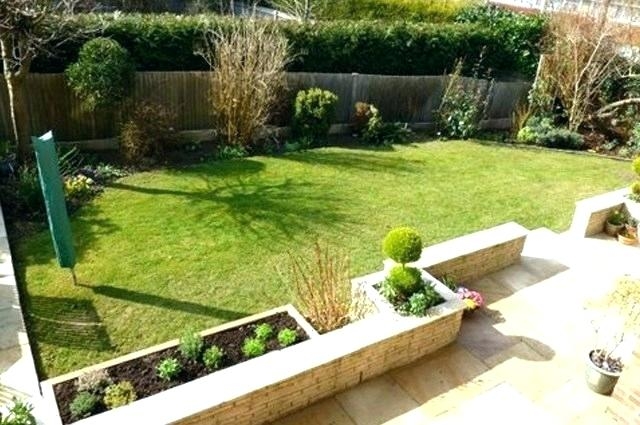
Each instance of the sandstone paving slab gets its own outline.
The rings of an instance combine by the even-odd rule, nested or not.
[[[597,394],[588,388],[583,376],[579,376],[567,382],[563,385],[545,395],[539,402],[544,409],[552,413],[559,418],[565,423],[578,423],[605,424],[610,423],[611,419],[607,415],[606,411],[611,399],[610,397]]]
[[[428,424],[433,425],[457,425],[469,423],[511,424],[526,425],[562,425],[561,421],[548,412],[533,403],[509,384],[500,384],[478,396],[463,403],[459,407],[436,418]]]
[[[21,314],[20,309],[11,307],[13,308],[4,309],[0,310],[0,350],[10,348],[24,343],[28,343],[28,338],[24,326]]]
[[[335,398],[355,423],[357,425],[379,425],[404,414],[420,406],[411,396],[404,391],[402,387],[387,375],[384,375],[366,382],[351,390],[338,394]]]
[[[310,425],[356,425],[354,423],[334,398],[329,398],[313,405],[297,413],[291,415],[272,423],[272,425],[297,425],[301,424]]]
[[[428,416],[434,416],[452,408],[463,400],[476,395],[493,385],[481,377],[487,370],[486,366],[458,343],[454,343],[426,358],[406,367],[390,372],[390,374],[414,400],[421,404],[420,410]]]
[[[490,370],[482,376],[486,379],[498,382],[507,382],[520,393],[531,400],[536,400],[542,397],[555,388],[563,385],[575,376],[574,372],[563,365],[553,361],[553,358],[547,358],[542,355],[525,343],[521,343],[491,358],[484,360],[488,364],[493,364]]]
[[[461,345],[479,359],[490,357],[510,347],[519,342],[519,338],[512,336],[503,334],[494,327],[494,320],[488,315],[484,311],[480,310],[464,320],[457,341]]]

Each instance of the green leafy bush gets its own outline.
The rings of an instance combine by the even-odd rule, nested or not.
[[[279,331],[277,338],[280,346],[285,347],[291,345],[296,342],[297,338],[297,333],[294,329],[290,329],[286,328]]]
[[[630,189],[630,193],[629,197],[633,200],[637,202],[640,202],[640,181],[636,181],[631,185]]]
[[[303,90],[298,93],[295,100],[292,127],[294,137],[312,139],[314,143],[319,144],[325,140],[328,134],[331,122],[335,115],[335,110],[338,99],[336,95],[328,91],[317,88],[312,88],[307,90]]]
[[[35,418],[32,413],[33,407],[29,404],[18,399],[14,398],[12,406],[8,410],[7,414],[4,418],[0,412],[0,425],[36,425],[37,423]]]
[[[174,125],[176,116],[174,112],[161,104],[150,102],[140,102],[135,108],[129,120],[122,126],[120,134],[120,150],[125,160],[131,163],[136,163],[147,157],[161,158],[167,149],[176,143],[179,137]]]
[[[538,136],[537,144],[551,148],[575,150],[583,149],[584,145],[584,140],[580,134],[563,128],[555,128]]]
[[[465,80],[462,76],[464,61],[458,61],[453,72],[448,77],[448,82],[442,97],[440,105],[435,114],[438,136],[446,138],[458,138],[467,139],[476,135],[480,128],[480,123],[487,110],[492,81],[479,81],[478,69],[480,68],[482,57],[475,68],[474,76],[477,80],[471,81]]]
[[[555,127],[551,118],[545,117],[532,117],[527,122],[526,126],[521,129],[517,135],[517,142],[527,144],[534,144],[551,148],[578,150],[584,148],[584,142],[581,135],[566,129]]]
[[[165,358],[157,365],[156,370],[157,376],[166,381],[171,381],[178,377],[182,369],[182,366],[178,360],[174,358]]]
[[[197,360],[201,354],[204,344],[202,336],[198,333],[191,330],[187,330],[180,339],[180,343],[179,348],[181,353],[185,358],[193,360]]]
[[[391,259],[398,263],[405,264],[411,262],[417,261],[420,257],[422,250],[422,241],[419,234],[414,229],[407,227],[399,227],[392,230],[388,233],[383,241],[382,246],[383,252]]]
[[[116,41],[108,38],[99,37],[88,41],[80,50],[77,62],[70,65],[65,72],[68,84],[89,108],[104,107],[110,107],[116,105],[128,96],[133,81],[134,69],[131,59],[127,50]]]
[[[266,323],[262,323],[255,328],[254,333],[255,337],[261,341],[265,342],[270,338],[273,336],[274,330],[272,326],[270,324]]]
[[[221,365],[225,354],[223,350],[218,347],[214,345],[204,351],[203,356],[203,362],[207,369],[212,370],[218,369]]]
[[[420,270],[412,267],[406,267],[398,265],[391,269],[385,283],[390,286],[398,296],[408,298],[413,294],[422,289],[424,285]]]
[[[133,386],[130,381],[122,381],[118,383],[108,386],[105,390],[103,401],[105,405],[108,409],[115,409],[115,408],[127,405],[133,402],[137,399],[137,395]]]
[[[367,145],[378,146],[387,146],[392,144],[405,142],[409,136],[410,130],[405,126],[399,123],[390,123],[384,122],[378,108],[371,104],[359,102],[356,105],[356,111],[352,127],[360,136],[363,143]],[[365,121],[363,126],[360,122]]]
[[[257,357],[263,355],[266,351],[266,346],[264,341],[258,338],[246,338],[243,344],[242,351],[245,357],[250,358]]]
[[[89,392],[79,392],[74,398],[69,407],[72,417],[77,420],[85,418],[91,415],[95,410],[98,402],[98,398],[93,394]]]
[[[293,60],[287,69],[294,72],[335,72],[399,75],[440,75],[452,69],[458,57],[473,63],[485,46],[483,65],[496,77],[510,77],[533,78],[539,55],[539,43],[544,33],[544,21],[536,19],[529,21],[516,21],[506,32],[481,22],[441,24],[395,22],[351,21],[317,22],[305,24],[280,21],[276,23],[290,42]],[[205,29],[224,30],[234,23],[232,19],[213,15],[202,16],[146,15],[95,16],[78,14],[68,33],[77,33],[87,28],[104,27],[104,35],[117,41],[130,52],[139,71],[207,71],[209,67],[203,58],[194,54],[194,46],[202,42]],[[61,72],[78,55],[79,43],[71,41],[60,46],[55,56],[40,55],[33,65],[34,72]],[[473,70],[464,69],[466,75]],[[51,42],[58,44],[60,39]]]
[[[220,148],[216,151],[215,158],[217,160],[228,160],[244,158],[248,155],[247,151],[244,147],[240,146],[232,145],[225,145],[218,147]]]
[[[640,177],[640,156],[639,156],[635,158],[632,164],[633,171]]]

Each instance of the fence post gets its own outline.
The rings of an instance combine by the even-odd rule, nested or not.
[[[359,80],[360,75],[357,73],[352,73],[352,86],[351,101],[349,111],[349,118],[352,118],[351,114],[353,113],[353,106],[357,102],[361,100],[362,99],[357,99],[358,86]]]

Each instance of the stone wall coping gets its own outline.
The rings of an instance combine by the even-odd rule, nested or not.
[[[242,363],[138,401],[130,405],[115,409],[77,422],[78,425],[96,425],[120,423],[128,423],[132,417],[145,418],[145,424],[163,424],[175,422],[198,414],[222,403],[229,402],[255,391],[272,386],[303,373],[329,363],[343,358],[386,339],[412,330],[430,323],[459,313],[464,307],[463,303],[456,299],[436,307],[430,316],[422,318],[398,316],[395,320],[389,320],[388,315],[374,315],[325,334],[313,337],[308,340],[282,350],[270,352],[265,355]],[[52,384],[51,380],[43,383],[43,389],[49,396],[53,396]]]
[[[526,228],[515,222],[509,222],[503,224],[469,234],[424,248],[419,260],[408,265],[422,269],[425,269],[452,259],[474,253],[484,249],[512,241],[519,238],[526,237],[529,232]]]

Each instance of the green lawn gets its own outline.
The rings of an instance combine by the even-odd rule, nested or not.
[[[183,169],[140,173],[121,180],[72,218],[79,259],[77,270],[82,286],[73,287],[68,273],[57,267],[47,231],[18,242],[14,248],[18,274],[26,287],[27,319],[42,377],[50,377],[179,336],[185,327],[206,328],[291,301],[290,296],[276,269],[286,263],[286,251],[309,247],[317,237],[351,253],[353,276],[381,268],[380,241],[388,230],[399,225],[415,226],[430,244],[514,219],[530,229],[544,226],[561,231],[569,226],[575,200],[626,185],[632,177],[628,163],[555,152],[525,150],[466,142],[436,142],[397,147],[390,151],[373,151],[331,147],[279,157],[258,157],[196,166]]]

